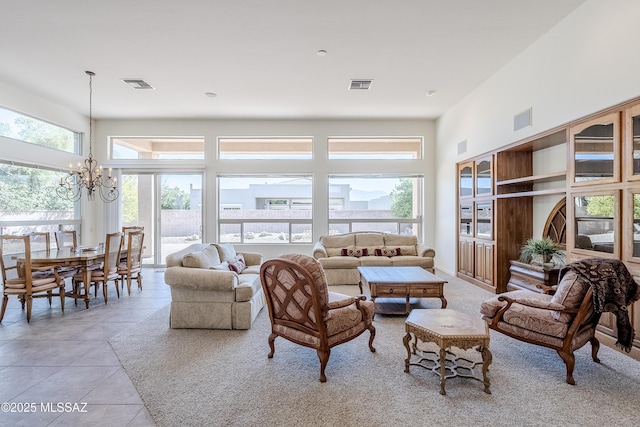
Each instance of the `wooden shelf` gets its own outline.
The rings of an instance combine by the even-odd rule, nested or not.
[[[567,171],[559,171],[556,172],[538,175],[533,176],[529,176],[523,177],[500,181],[495,184],[498,186],[504,186],[516,184],[530,184],[548,182],[560,181],[566,179]]]
[[[554,189],[538,190],[522,192],[509,193],[497,195],[496,198],[502,199],[503,198],[531,197],[535,196],[548,195],[555,195],[557,194],[562,195],[566,195],[566,188],[557,188],[559,189]]]

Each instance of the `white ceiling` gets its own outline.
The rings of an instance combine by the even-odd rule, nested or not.
[[[578,7],[584,0],[133,0],[0,0],[0,81],[24,89],[82,113],[88,113],[88,77],[84,70],[94,71],[93,115],[97,118],[437,118]],[[370,91],[347,91],[350,79],[374,79]],[[134,90],[119,80],[124,78],[142,78],[156,90]],[[328,52],[323,58],[315,54],[320,48]],[[204,92],[215,92],[216,98],[205,97]],[[429,90],[436,90],[434,97],[424,95]]]

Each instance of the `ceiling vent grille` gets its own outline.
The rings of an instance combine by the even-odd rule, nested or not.
[[[370,89],[372,84],[372,80],[364,80],[360,79],[358,80],[352,80],[350,81],[349,90],[368,90]]]
[[[130,86],[134,89],[154,89],[154,87],[149,84],[142,79],[122,79],[122,81]]]

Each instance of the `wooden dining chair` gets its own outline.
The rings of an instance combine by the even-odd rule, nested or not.
[[[97,296],[98,285],[102,284],[103,290],[104,303],[106,304],[108,299],[108,281],[114,281],[118,299],[120,295],[120,290],[118,284],[119,275],[118,272],[118,265],[120,261],[121,255],[123,232],[108,233],[105,239],[104,260],[99,268],[91,269],[90,274],[90,285],[94,286],[95,295]],[[79,295],[81,287],[84,285],[84,272],[80,272],[75,275],[73,279],[74,283],[74,293]]]
[[[78,247],[77,239],[76,230],[59,230],[55,232],[55,239],[58,250],[68,247]]]
[[[17,236],[1,235],[0,240],[0,266],[2,273],[3,297],[0,319],[1,323],[5,313],[9,296],[16,295],[21,302],[23,311],[26,305],[26,312],[27,322],[30,322],[33,298],[47,297],[51,306],[52,296],[59,296],[61,309],[64,312],[65,293],[64,282],[59,276],[54,266],[33,267],[31,261],[31,235]],[[57,288],[58,292],[54,293]]]
[[[40,250],[50,251],[51,247],[51,238],[49,232],[33,232],[29,234],[30,238],[30,247],[32,252]]]
[[[136,232],[139,231],[144,232],[144,226],[122,226],[122,232],[124,237],[124,241],[123,244],[127,244],[127,237],[128,233],[132,232]]]
[[[126,278],[128,290],[128,295],[130,295],[132,281],[136,280],[139,290],[142,290],[142,256],[144,236],[144,232],[139,230],[137,231],[130,231],[124,236],[123,241],[125,246],[123,248],[126,252],[126,261],[119,264],[118,269],[118,273],[120,276],[122,289],[124,286],[125,278]]]

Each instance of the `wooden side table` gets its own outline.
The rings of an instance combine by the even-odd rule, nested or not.
[[[489,349],[489,329],[485,321],[478,317],[473,317],[453,310],[413,309],[405,322],[406,334],[402,340],[407,351],[407,355],[404,372],[408,373],[411,365],[420,366],[440,375],[440,394],[446,395],[445,384],[447,379],[456,377],[470,378],[484,383],[484,393],[491,394],[490,381],[487,375],[488,368],[492,361],[492,355]],[[476,346],[482,357],[482,362],[475,362],[455,355],[450,349],[456,347],[465,350]],[[434,352],[423,351],[418,348],[418,340],[436,343],[440,349],[439,356]],[[475,374],[474,368],[482,364],[482,378]],[[418,352],[421,356],[417,362],[411,362],[412,355],[418,356]],[[414,337],[412,347],[410,343],[412,333]]]

